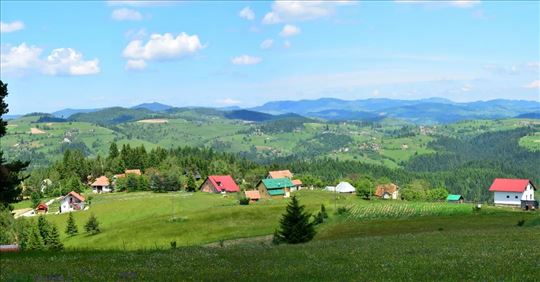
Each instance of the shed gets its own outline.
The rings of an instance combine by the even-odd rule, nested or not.
[[[462,195],[454,194],[449,194],[447,197],[447,202],[452,203],[463,203],[464,201],[464,199]]]
[[[41,214],[46,214],[48,211],[48,206],[44,203],[40,203],[36,208],[36,213]]]
[[[349,183],[347,182],[341,182],[335,187],[331,186],[327,186],[327,190],[334,192],[343,193],[354,193],[356,192],[356,188]]]
[[[260,194],[258,190],[252,190],[250,191],[245,191],[245,196],[250,199],[250,202],[254,202],[258,201],[261,197],[260,198]]]

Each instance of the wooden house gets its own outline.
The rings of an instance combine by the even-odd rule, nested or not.
[[[462,195],[454,194],[449,194],[447,197],[447,202],[452,203],[463,203],[464,201],[464,199]]]
[[[284,197],[289,197],[291,189],[295,186],[289,178],[274,178],[272,179],[263,179],[258,183],[257,188],[260,194],[260,198]]]
[[[258,190],[252,190],[250,191],[245,191],[245,197],[250,199],[250,202],[255,202],[260,200],[260,194]]]
[[[387,183],[389,184],[382,184],[377,186],[375,192],[375,196],[376,196],[383,199],[398,199],[399,193],[399,187],[396,185],[392,183]]]
[[[199,188],[200,192],[217,193],[231,193],[240,192],[240,189],[233,179],[230,175],[212,175],[207,177],[205,181],[203,182]]]
[[[269,171],[267,178],[271,179],[282,178],[287,178],[292,179],[293,177],[293,175],[291,171],[289,170],[280,170],[278,171]]]
[[[36,214],[46,214],[48,211],[48,207],[45,203],[41,203],[36,207],[35,212],[36,210]]]

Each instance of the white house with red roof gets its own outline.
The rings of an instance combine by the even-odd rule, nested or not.
[[[107,193],[112,191],[112,187],[111,187],[109,179],[105,176],[100,176],[102,177],[97,178],[91,185],[94,194],[95,193]]]
[[[85,198],[81,195],[73,191],[71,191],[65,196],[61,198],[60,203],[60,208],[59,212],[62,213],[76,211],[80,210],[84,210],[86,204],[85,202]]]
[[[531,205],[536,208],[538,207],[538,203],[535,200],[534,192],[536,188],[532,182],[528,179],[518,179],[496,178],[493,182],[489,190],[489,191],[494,193],[494,201],[495,205],[505,205],[520,206],[523,208],[527,208],[527,205]]]
[[[200,185],[200,191],[204,192],[213,193],[225,193],[225,192],[229,193],[240,192],[240,189],[233,179],[230,175],[212,175],[207,177],[205,181]]]

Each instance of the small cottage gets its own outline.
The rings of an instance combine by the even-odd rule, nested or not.
[[[464,201],[464,199],[462,195],[454,194],[449,194],[447,197],[447,202],[452,203],[463,203]]]
[[[252,190],[250,191],[245,191],[245,197],[250,199],[250,202],[256,202],[260,200],[260,194],[258,190]]]
[[[519,206],[524,209],[538,208],[538,201],[535,200],[534,193],[536,188],[532,182],[528,179],[516,179],[496,178],[493,182],[489,189],[489,191],[494,193],[494,201],[495,205],[512,206]]]
[[[259,182],[257,186],[261,198],[284,197],[289,197],[291,189],[295,186],[289,178],[276,178],[272,179],[264,179]]]
[[[293,175],[291,171],[289,170],[280,170],[278,171],[271,171],[269,172],[267,177],[268,179],[287,178],[292,179],[293,177]]]
[[[48,211],[48,206],[44,203],[40,203],[36,208],[35,210],[37,214],[46,214]]]
[[[301,189],[302,188],[302,184],[303,184],[301,180],[297,179],[293,179],[292,182],[294,186],[292,189],[292,191],[296,191]]]
[[[86,204],[85,202],[85,198],[79,194],[73,191],[71,191],[65,196],[61,198],[60,203],[60,208],[59,212],[64,213],[73,211],[84,210]]]
[[[392,183],[387,183],[389,184],[383,184],[379,185],[376,187],[375,196],[376,196],[383,199],[398,199],[399,190],[398,186]]]
[[[203,182],[199,188],[200,192],[217,193],[231,193],[240,192],[240,189],[233,179],[230,175],[212,175],[207,177],[205,181]]]
[[[112,186],[111,188],[109,180],[106,176],[102,176],[98,178],[91,184],[91,186],[94,194],[95,193],[107,193],[112,191]]]

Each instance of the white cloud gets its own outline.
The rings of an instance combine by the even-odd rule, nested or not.
[[[261,48],[264,49],[268,49],[272,47],[273,45],[273,40],[271,39],[267,39],[263,41],[260,45]]]
[[[227,105],[231,105],[240,104],[241,102],[240,100],[236,100],[231,98],[224,98],[226,99],[216,100],[217,103]]]
[[[239,12],[239,16],[242,18],[249,20],[253,20],[255,19],[255,15],[253,10],[249,7],[245,7]]]
[[[435,6],[448,6],[460,8],[470,8],[480,4],[482,2],[479,0],[461,0],[443,1],[439,1],[419,0],[393,0],[398,3],[409,4],[417,4]]]
[[[525,88],[534,89],[540,89],[540,80],[535,80],[530,83],[524,86]]]
[[[272,6],[272,10],[265,15],[263,19],[263,23],[268,24],[273,24],[288,21],[290,22],[295,21],[311,20],[326,17],[334,13],[336,6],[352,4],[354,1],[275,1]]]
[[[49,56],[43,59],[39,58],[42,52],[41,48],[34,46],[28,46],[25,42],[18,46],[12,47],[5,52],[3,47],[0,57],[0,67],[3,72],[22,72],[30,70],[34,70],[49,75],[72,75],[76,76],[85,75],[96,74],[100,72],[99,59],[88,60],[84,60],[81,53],[71,48],[59,48],[52,50]]]
[[[141,40],[147,37],[147,33],[146,29],[142,28],[140,29],[133,29],[129,30],[124,34],[127,39],[134,40]]]
[[[118,9],[115,9],[112,13],[111,15],[112,19],[119,21],[137,21],[142,20],[143,17],[141,13],[135,10],[126,8],[122,8]]]
[[[297,26],[286,24],[288,25],[285,25],[280,33],[281,36],[285,37],[289,37],[297,35],[301,33],[301,32],[300,28],[296,27]]]
[[[240,55],[242,56],[238,56],[231,59],[231,62],[236,65],[252,65],[260,63],[263,60],[259,57],[257,57],[246,55]]]
[[[85,61],[81,53],[71,48],[57,48],[52,51],[45,61],[44,72],[48,74],[55,75],[76,75],[74,76],[96,74],[100,72],[99,63],[99,59],[89,60]]]
[[[126,69],[131,70],[141,70],[145,69],[147,65],[145,61],[143,60],[128,60],[126,64]]]
[[[4,22],[0,22],[0,33],[8,33],[13,32],[24,29],[25,26],[23,22],[19,21],[13,21],[15,22],[8,23]]]
[[[187,55],[193,54],[204,48],[197,35],[189,35],[183,32],[176,36],[176,37],[169,33],[161,34],[152,34],[149,40],[145,43],[141,40],[134,40],[129,43],[123,51],[123,56],[128,59],[149,60],[167,60],[180,58]]]

